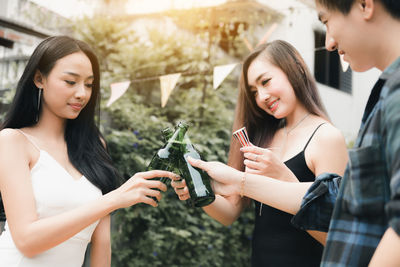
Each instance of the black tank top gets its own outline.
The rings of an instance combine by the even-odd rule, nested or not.
[[[255,226],[252,239],[252,267],[265,267],[269,266],[278,267],[307,267],[320,266],[321,258],[323,250],[323,246],[306,232],[298,229],[291,225],[291,219],[293,215],[284,212],[266,205],[262,205],[261,215],[260,212],[260,202],[255,201]],[[296,175],[300,182],[313,182],[315,179],[315,175],[308,167],[305,160],[305,151],[310,141],[322,123],[316,128],[307,142],[303,150],[293,157],[285,162],[286,166]]]

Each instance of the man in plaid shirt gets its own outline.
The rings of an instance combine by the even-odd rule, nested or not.
[[[349,162],[343,179],[335,179],[326,174],[319,176],[304,198],[302,208],[293,220],[294,224],[305,222],[306,226],[300,225],[302,229],[326,230],[328,226],[321,223],[329,221],[330,213],[325,212],[338,194],[329,226],[328,235],[321,266],[400,266],[400,0],[315,0],[320,21],[326,25],[326,48],[331,51],[337,50],[355,71],[365,71],[374,67],[384,71],[372,91],[365,110],[359,134],[354,147],[349,152]],[[340,182],[340,188],[337,194],[337,187]]]

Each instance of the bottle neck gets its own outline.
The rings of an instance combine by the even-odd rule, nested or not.
[[[168,139],[165,148],[168,149],[172,147],[172,146],[181,145],[184,141],[185,135],[187,131],[187,127],[178,127],[169,140]]]
[[[174,132],[171,128],[168,127],[162,130],[162,136],[164,140],[164,142],[168,142],[169,139],[173,136]]]
[[[183,144],[187,149],[192,148],[193,148],[193,147],[192,143],[190,139],[186,134],[183,140]]]

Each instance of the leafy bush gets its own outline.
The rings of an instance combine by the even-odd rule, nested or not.
[[[230,227],[224,227],[205,214],[201,209],[191,207],[179,200],[170,186],[168,191],[163,194],[163,199],[159,202],[159,207],[155,208],[142,204],[118,211],[113,218],[113,260],[114,266],[227,266],[227,261],[233,266],[246,266],[249,261],[252,214],[248,212]],[[172,126],[166,116],[153,116],[148,113],[151,109],[138,104],[133,104],[124,108],[111,108],[110,113],[112,118],[117,117],[119,130],[112,128],[106,136],[110,152],[118,168],[123,174],[126,179],[135,172],[144,170],[155,152],[162,145],[160,131],[164,126]],[[177,117],[191,121],[192,125],[188,133],[204,157],[208,160],[216,160],[225,161],[230,137],[229,125],[219,125],[214,116],[215,111],[211,109],[206,111],[202,119],[194,117],[195,121],[185,117],[184,113]],[[229,124],[229,118],[225,116],[225,123]],[[201,123],[212,126],[197,126]],[[123,128],[122,122],[129,123]]]
[[[79,23],[78,37],[90,43],[101,57],[103,74],[102,82],[104,97],[109,95],[108,84],[123,80],[134,81],[123,97],[108,108],[103,107],[102,131],[105,135],[110,153],[123,178],[127,179],[136,172],[144,171],[153,155],[162,145],[162,140],[160,130],[167,126],[174,126],[178,120],[185,120],[191,125],[188,134],[204,159],[226,162],[230,139],[233,115],[237,92],[237,77],[227,79],[219,90],[212,90],[212,75],[209,52],[200,39],[178,34],[168,35],[150,28],[146,38],[137,36],[135,32],[126,25],[103,18],[93,18]],[[113,266],[247,266],[250,262],[250,249],[253,220],[253,212],[248,210],[230,227],[223,226],[211,218],[200,209],[191,207],[187,203],[180,201],[171,187],[164,194],[157,208],[142,204],[115,212],[112,222],[113,248]],[[160,107],[160,87],[158,78],[153,79],[139,80],[144,77],[152,77],[177,72],[184,72],[164,109]],[[223,57],[215,60],[223,61]]]

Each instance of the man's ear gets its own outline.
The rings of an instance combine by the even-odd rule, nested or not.
[[[358,0],[356,4],[358,5],[358,8],[360,8],[363,15],[363,17],[365,20],[369,20],[373,17],[375,10],[375,5],[374,0]]]
[[[37,88],[43,88],[43,78],[44,78],[40,71],[38,70],[36,70],[33,80],[35,85],[36,85]]]

